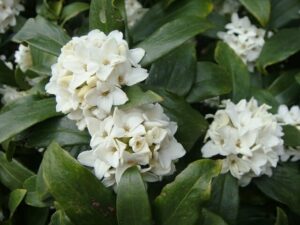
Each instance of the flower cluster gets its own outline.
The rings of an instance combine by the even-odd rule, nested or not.
[[[276,167],[280,157],[283,153],[282,129],[276,120],[276,116],[268,112],[269,106],[264,104],[259,107],[256,99],[252,99],[248,102],[242,99],[237,105],[228,100],[223,101],[225,108],[217,111],[212,117],[214,119],[210,126],[205,139],[208,142],[203,146],[202,151],[203,157],[210,157],[219,155],[224,156],[222,173],[229,171],[239,180],[241,186],[246,186],[253,177],[257,177],[265,174],[271,176],[272,174],[272,167]]]
[[[32,65],[32,58],[30,50],[30,48],[22,44],[20,44],[18,49],[15,53],[15,60],[16,64],[18,64],[22,72],[26,72]]]
[[[239,18],[237,13],[233,13],[231,19],[231,23],[229,23],[224,27],[228,30],[225,32],[218,32],[218,36],[225,42],[234,50],[236,54],[240,56],[243,61],[248,67],[249,71],[254,71],[254,65],[256,60],[259,56],[263,47],[265,42],[264,37],[266,33],[265,29],[258,28],[254,25],[252,25],[248,17]]]
[[[180,143],[179,144],[173,136],[177,128],[176,123],[170,122],[168,117],[163,112],[162,107],[158,104],[149,104],[140,107],[127,110],[115,109],[113,115],[108,117],[102,121],[97,120],[93,118],[88,118],[88,127],[89,131],[92,136],[91,144],[92,150],[83,152],[78,156],[78,160],[84,165],[94,168],[96,176],[103,181],[106,186],[110,186],[119,182],[121,176],[126,169],[136,164],[141,172],[145,181],[152,182],[160,180],[162,176],[171,174],[175,171],[174,161],[184,155],[185,151]]]
[[[20,4],[20,0],[0,0],[0,33],[4,33],[10,26],[15,26],[16,24],[16,16],[18,16],[20,12],[24,10],[24,7]]]
[[[125,6],[127,17],[128,25],[129,27],[133,27],[136,22],[141,19],[141,18],[147,11],[147,9],[142,7],[142,5],[136,0],[126,0],[125,2]]]
[[[137,63],[144,57],[144,50],[139,48],[135,49],[129,49],[127,43],[123,38],[122,32],[114,31],[107,35],[98,30],[93,30],[86,35],[79,37],[75,37],[63,47],[57,63],[52,66],[52,77],[46,87],[48,93],[56,95],[57,104],[56,109],[64,113],[68,113],[69,118],[77,121],[78,128],[83,130],[86,126],[85,118],[90,116],[100,119],[104,119],[111,111],[112,107],[124,104],[128,99],[126,93],[122,90],[122,86],[131,86],[144,80],[148,77],[148,72]]]
[[[300,129],[300,110],[299,106],[292,106],[290,111],[286,105],[281,105],[278,110],[277,117],[279,123],[283,125],[290,125],[295,126],[299,131]],[[300,146],[294,146],[296,147],[288,146],[290,147],[285,147],[285,149],[284,153],[281,157],[281,161],[286,161],[290,159],[292,161],[296,161],[300,160]]]

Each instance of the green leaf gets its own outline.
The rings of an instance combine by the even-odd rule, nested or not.
[[[269,111],[273,113],[277,113],[278,108],[280,104],[279,103],[274,97],[271,92],[265,89],[252,88],[251,93],[252,93],[251,95],[261,104],[266,104],[272,107]]]
[[[271,3],[271,12],[270,27],[275,28],[280,28],[286,25],[290,22],[292,21],[300,18],[300,14],[298,13],[300,9],[300,4],[299,0],[283,0],[285,1],[279,0],[272,0]]]
[[[11,190],[23,188],[23,183],[25,180],[33,175],[33,173],[18,162],[16,160],[8,161],[6,158],[4,153],[0,151],[0,182],[5,186]]]
[[[154,92],[150,90],[144,92],[139,86],[135,85],[125,89],[125,91],[129,100],[127,103],[119,107],[121,109],[129,109],[134,107],[141,106],[145,104],[160,102],[164,99],[163,98]]]
[[[284,143],[285,145],[290,146],[297,147],[295,146],[300,146],[300,132],[295,126],[287,125],[285,126],[283,126],[284,138],[283,136]]]
[[[136,167],[131,167],[125,171],[118,186],[117,203],[117,216],[119,225],[152,225],[151,214],[151,209],[147,193],[144,182],[139,171]]]
[[[266,26],[268,23],[270,15],[271,9],[271,5],[270,0],[240,0],[240,1],[251,14],[259,21],[262,26]]]
[[[265,43],[261,53],[256,63],[258,68],[261,72],[267,73],[266,68],[267,67],[285,60],[286,59],[291,56],[298,52],[300,49],[300,41],[299,43],[300,35],[300,29],[298,28],[292,28],[288,29],[283,29],[281,30],[269,39]]]
[[[51,216],[51,220],[49,224],[50,225],[73,225],[73,224],[66,215],[64,211],[60,210],[58,210]]]
[[[259,205],[251,206],[245,206],[241,205],[239,212],[238,220],[237,224],[240,225],[256,225],[254,224],[261,225],[274,225],[275,219],[273,213],[268,211],[265,206],[257,206]]]
[[[236,219],[238,214],[239,204],[239,188],[237,179],[236,179],[229,173],[225,174],[220,175],[213,180],[211,198],[208,204],[208,208],[219,215],[229,224],[236,224]]]
[[[238,102],[239,100],[247,98],[249,96],[250,86],[250,76],[248,70],[246,66],[243,62],[241,58],[240,58],[235,54],[234,50],[230,48],[227,44],[223,42],[219,42],[215,50],[215,59],[222,68],[231,76],[232,86],[232,99],[234,102]]]
[[[56,103],[54,98],[41,99],[36,96],[27,96],[16,101],[4,107],[0,113],[0,142],[2,142],[35,124],[51,117],[59,115],[55,110]]]
[[[221,161],[206,160],[199,160],[192,163],[176,177],[175,181],[165,186],[160,194],[155,201],[155,206],[158,223],[162,225],[193,225],[199,218],[199,212],[204,203],[210,198],[211,184],[212,178],[218,175],[221,169]]]
[[[194,16],[200,18],[204,18],[212,11],[213,7],[211,0],[181,0],[175,2],[165,9],[163,2],[159,2],[148,10],[148,11],[141,20],[137,22],[137,23],[133,28],[131,32],[132,38],[135,43],[141,41],[145,39],[149,36],[155,31],[165,24],[179,18],[190,16]]]
[[[44,158],[42,163],[44,180],[48,187],[50,192],[60,207],[75,225],[116,225],[115,210],[115,199],[113,193],[104,187],[100,181],[88,170],[81,165],[65,151],[53,142],[48,148],[44,155]]]
[[[8,205],[10,212],[10,217],[11,219],[13,215],[17,208],[20,204],[25,196],[27,191],[24,189],[15,189],[10,193]]]
[[[283,210],[281,208],[277,207],[277,216],[275,225],[289,225],[288,221],[288,217],[287,216]]]
[[[202,211],[201,225],[227,225],[227,224],[221,217],[214,213],[208,210],[204,209]]]
[[[281,75],[272,83],[268,89],[270,92],[280,104],[284,104],[288,105],[292,104],[296,101],[297,101],[300,94],[300,86],[296,81],[296,75],[300,75],[300,71],[289,71],[285,72]]]
[[[300,216],[300,188],[299,190],[300,182],[300,169],[297,163],[285,163],[281,165],[279,165],[273,170],[273,174],[271,177],[265,176],[254,180],[254,182],[259,189],[266,195],[271,198],[288,206],[292,210]]]
[[[16,82],[14,78],[14,71],[9,68],[5,65],[4,61],[0,60],[0,83],[3,84],[9,85],[11,86],[15,86],[16,84]]]
[[[225,71],[224,69],[217,65],[213,63],[209,62],[198,62],[197,67],[197,73],[196,80],[191,91],[188,96],[187,99],[188,102],[198,102],[210,98],[230,93],[232,89],[231,78]]]
[[[38,17],[34,19],[28,19],[27,21],[20,31],[13,37],[13,41],[20,43],[25,42],[32,46],[36,47],[36,48],[53,55],[58,56],[60,53],[61,47],[67,43],[71,39],[65,32],[62,28],[48,21],[41,17]]]
[[[178,129],[176,133],[176,136],[178,140],[184,147],[188,152],[192,148],[198,139],[202,136],[204,136],[208,127],[208,123],[200,113],[192,108],[183,98],[172,94],[160,89],[161,90],[153,88],[163,97],[164,101],[160,103],[164,108],[164,110],[171,120],[176,122],[178,126]]]
[[[89,20],[89,26],[90,30],[97,29],[98,29],[106,33],[109,33],[110,31],[117,30],[121,30],[124,25],[124,14],[125,10],[124,1],[122,0],[92,0],[91,3],[90,7]]]
[[[89,9],[89,5],[88,3],[80,2],[74,2],[69,4],[64,7],[61,16],[61,24],[63,25],[69,20],[75,17],[79,14]]]
[[[45,225],[48,219],[49,215],[49,208],[41,208],[31,207],[27,207],[21,212],[23,213],[25,218],[24,219],[22,222],[25,224],[36,225]]]
[[[47,147],[53,140],[62,146],[82,145],[89,144],[90,138],[89,134],[85,131],[79,131],[74,121],[70,120],[66,117],[55,117],[38,124],[29,129],[24,135],[22,139],[25,139],[26,145],[28,147],[33,147],[37,148],[42,147]]]
[[[144,66],[148,65],[153,62],[162,57],[188,40],[198,34],[206,30],[211,27],[211,24],[205,20],[198,17],[186,17],[182,18],[176,19],[166,24],[161,27],[148,38],[136,46],[145,49],[146,54],[141,63]]]
[[[163,57],[158,61],[152,64],[148,79],[146,81],[146,85],[152,85],[157,87],[161,87],[175,94],[182,96],[186,95],[190,90],[194,80],[196,72],[196,58],[195,43],[186,43],[171,52],[167,55]]]

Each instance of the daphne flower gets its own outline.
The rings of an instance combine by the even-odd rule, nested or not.
[[[248,67],[249,71],[253,72],[256,59],[258,58],[261,52],[265,42],[264,37],[266,33],[265,29],[258,28],[250,22],[248,17],[239,18],[237,13],[233,13],[231,19],[231,23],[228,23],[225,27],[227,31],[225,32],[218,32],[218,36],[232,48],[238,56],[240,56],[243,61]]]
[[[4,33],[8,28],[16,25],[16,16],[18,16],[20,12],[24,10],[24,7],[20,4],[20,0],[0,0],[0,33]]]
[[[283,125],[288,125],[295,126],[299,131],[300,129],[300,110],[299,106],[294,105],[289,110],[287,106],[285,105],[281,105],[278,109],[277,118],[279,123]],[[296,161],[300,160],[300,146],[291,146],[287,147],[286,145],[285,150],[285,151],[281,158],[282,161],[286,161],[290,159],[292,161]]]
[[[3,61],[3,62],[6,66],[7,67],[11,70],[13,70],[13,64],[11,62],[7,61],[6,60],[6,56],[4,55],[0,55],[0,60]]]
[[[125,6],[127,17],[127,19],[129,27],[133,27],[136,22],[141,19],[141,18],[147,11],[147,9],[142,7],[142,5],[136,0],[125,0]]]
[[[104,119],[111,111],[112,107],[124,104],[128,99],[126,94],[122,89],[123,86],[130,86],[145,80],[148,76],[148,72],[138,64],[144,55],[144,49],[129,49],[127,43],[123,38],[122,32],[114,31],[107,35],[98,30],[93,30],[86,35],[81,37],[75,37],[62,48],[61,53],[56,64],[52,65],[52,76],[49,83],[45,86],[48,93],[56,95],[56,99],[57,103],[56,110],[67,114],[70,119],[76,120],[79,128],[83,130],[86,126],[85,118],[93,116],[99,119]]]
[[[27,93],[23,91],[18,91],[16,88],[5,85],[3,85],[1,89],[0,87],[0,93],[2,96],[1,102],[4,104],[8,104],[18,99],[27,95]]]
[[[240,180],[240,185],[245,186],[249,183],[252,177],[257,177],[265,174],[272,175],[271,167],[276,167],[279,157],[282,153],[282,148],[283,142],[282,137],[283,135],[281,126],[277,122],[275,116],[268,112],[269,106],[264,104],[259,107],[256,99],[252,99],[248,102],[242,99],[237,105],[233,103],[229,100],[223,101],[225,108],[217,111],[216,114],[211,116],[214,119],[207,132],[205,139],[206,143],[201,150],[204,158],[208,158],[219,155],[225,157],[223,161],[223,173],[230,171],[233,176]]]
[[[20,44],[19,47],[19,48],[15,53],[15,61],[19,66],[22,71],[22,72],[26,72],[32,65],[32,59],[31,55],[30,48],[24,45]]]
[[[174,137],[177,127],[175,123],[170,121],[168,117],[163,112],[162,107],[158,104],[149,104],[137,108],[126,110],[115,108],[113,115],[109,116],[105,119],[101,121],[94,118],[88,118],[88,128],[92,138],[90,143],[92,150],[82,152],[78,157],[79,162],[86,166],[94,168],[95,175],[107,186],[118,184],[122,175],[126,169],[132,166],[138,166],[143,176],[145,181],[152,182],[160,180],[163,176],[172,174],[175,170],[174,162],[185,154],[185,150],[183,149],[182,145],[178,143]]]

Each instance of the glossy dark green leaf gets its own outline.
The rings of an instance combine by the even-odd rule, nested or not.
[[[174,20],[166,24],[161,27],[149,37],[136,46],[142,48],[147,52],[141,63],[144,66],[148,65],[161,57],[165,55],[185,42],[196,35],[206,30],[211,27],[211,24],[205,20],[195,16],[193,17],[185,17]]]
[[[266,195],[271,198],[288,206],[292,210],[300,216],[300,188],[299,190],[300,182],[300,169],[297,163],[285,163],[277,166],[273,171],[273,175],[271,177],[265,176],[254,180],[257,187]]]
[[[237,179],[233,177],[230,173],[220,175],[213,180],[212,187],[211,199],[208,203],[208,208],[222,217],[227,223],[232,225],[236,223],[236,219],[238,214],[239,204],[239,188]]]
[[[43,177],[45,182],[48,187],[50,192],[60,207],[75,225],[116,225],[115,206],[115,199],[112,191],[104,187],[100,181],[88,170],[81,165],[57,144],[52,142],[45,153],[43,161]]]
[[[179,47],[174,50],[159,60],[152,64],[148,78],[145,84],[163,88],[175,94],[182,96],[186,95],[190,90],[194,80],[196,72],[196,53],[195,44],[190,42],[191,43],[186,43]]]
[[[24,189],[15,189],[10,193],[8,205],[10,212],[10,217],[12,217],[14,213],[22,201],[25,196],[27,191]]]
[[[289,57],[296,53],[300,50],[300,44],[299,40],[300,38],[300,28],[291,28],[289,29],[283,29],[279,31],[275,34],[269,39],[267,40],[257,61],[257,66],[260,71],[262,71],[266,73],[266,67],[280,62],[283,61]]]
[[[262,26],[266,26],[269,20],[271,9],[271,4],[270,0],[240,0],[240,1],[251,14],[259,21]]]
[[[227,223],[218,215],[206,209],[204,209],[202,210],[201,221],[201,225],[227,225]]]
[[[287,216],[283,210],[281,208],[277,207],[277,216],[275,225],[289,225],[288,221],[288,217]]]
[[[192,89],[187,98],[187,102],[198,102],[209,98],[226,94],[230,93],[232,89],[232,85],[231,78],[223,68],[215,64],[210,62],[198,62],[197,67],[197,73],[196,80],[192,88]]]
[[[159,2],[155,5],[149,9],[149,10],[141,20],[136,24],[131,32],[132,38],[135,43],[145,39],[155,31],[165,24],[174,20],[177,19],[188,16],[194,16],[204,18],[212,11],[213,7],[211,0],[178,0],[168,6],[166,9],[163,2]]]
[[[280,28],[286,25],[290,22],[292,21],[300,18],[299,9],[300,11],[300,1],[298,0],[283,0],[285,1],[279,0],[271,0],[271,13],[270,26],[273,28]]]
[[[0,83],[2,84],[6,84],[11,86],[15,86],[16,84],[16,82],[14,78],[14,71],[9,68],[5,64],[3,60],[0,60]]]
[[[178,126],[178,129],[176,133],[177,140],[184,146],[184,148],[188,151],[193,147],[197,140],[205,134],[208,127],[208,123],[200,113],[192,108],[183,98],[172,94],[162,90],[157,89],[158,93],[162,96],[164,100],[161,104],[163,106],[166,113],[170,118],[171,120],[176,122]]]
[[[118,225],[151,225],[152,223],[151,213],[151,209],[147,193],[144,182],[142,178],[139,170],[135,167],[131,167],[125,171],[118,186],[117,201],[117,211]]]
[[[89,26],[90,30],[97,29],[99,29],[104,32],[107,33],[114,30],[121,30],[124,25],[124,1],[122,0],[92,0],[91,3],[90,7],[89,20]]]
[[[265,89],[263,89],[253,88],[251,91],[251,95],[261,104],[266,104],[272,107],[270,110],[270,112],[275,113],[277,113],[278,108],[280,104],[272,94],[271,92]]]
[[[241,205],[239,212],[238,220],[237,224],[240,225],[274,225],[275,219],[275,215],[274,217],[273,212],[269,212],[266,208],[265,206],[257,206],[259,205],[251,206],[245,206]]]
[[[48,220],[49,214],[49,208],[43,208],[31,207],[29,206],[22,210],[22,212],[24,215],[24,219],[22,219],[22,224],[35,225],[46,225]]]
[[[206,160],[199,160],[192,163],[176,177],[175,181],[165,186],[160,194],[155,201],[155,207],[158,223],[161,225],[194,225],[197,220],[199,219],[201,207],[210,198],[211,186],[211,182],[212,178],[218,175],[221,169],[221,161]]]
[[[51,220],[49,224],[50,225],[73,225],[73,224],[70,220],[62,210],[60,210],[56,211],[51,217]]]
[[[24,130],[37,123],[49,118],[59,115],[56,111],[55,108],[56,103],[54,98],[50,98],[42,99],[36,96],[27,96],[16,101],[10,104],[3,108],[0,112],[0,142],[2,142]]]
[[[146,104],[160,102],[164,99],[163,98],[154,92],[150,90],[144,92],[139,86],[135,85],[134,86],[126,88],[126,90],[125,91],[129,100],[127,103],[119,107],[119,108],[124,109],[128,109]]]
[[[4,152],[0,152],[0,182],[5,186],[11,190],[23,188],[23,183],[25,180],[33,175],[33,173],[18,162],[16,160],[8,161],[5,156]]]
[[[31,87],[26,78],[27,78],[26,73],[24,73],[18,66],[15,70],[15,75],[14,73],[16,84],[17,82],[17,86],[22,90],[26,90],[30,88]]]
[[[24,42],[28,43],[28,44],[48,53],[57,56],[60,54],[61,47],[67,43],[71,39],[65,32],[62,28],[48,21],[41,17],[38,17],[34,19],[28,19],[24,26],[22,28],[13,38],[14,41],[19,43]]]
[[[24,135],[25,142],[28,147],[46,147],[53,141],[57,142],[59,145],[64,146],[80,145],[89,144],[90,138],[89,134],[85,131],[79,131],[74,121],[69,120],[67,117],[55,117],[38,124],[29,129]]]
[[[223,42],[219,42],[215,50],[215,59],[222,68],[231,76],[232,86],[232,99],[234,102],[238,102],[239,100],[247,98],[249,96],[250,80],[250,75],[246,66],[243,62],[241,58],[240,58],[235,54],[234,50],[230,48],[227,44]]]
[[[284,144],[288,146],[292,146],[297,147],[295,146],[300,146],[300,132],[295,126],[287,125],[285,126],[283,126],[284,137],[283,138],[284,140]]]
[[[289,105],[294,103],[299,98],[300,92],[300,85],[296,81],[296,75],[300,75],[300,71],[287,71],[289,72],[285,72],[281,75],[270,85],[268,89],[270,92],[280,104],[284,104]]]
[[[62,25],[63,25],[69,20],[75,17],[79,14],[89,9],[89,5],[88,3],[80,2],[74,2],[69,4],[64,7],[62,13],[61,12],[61,17]]]

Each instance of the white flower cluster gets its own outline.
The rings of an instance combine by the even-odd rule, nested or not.
[[[143,15],[147,12],[148,9],[142,7],[142,5],[136,0],[125,0],[125,6],[127,17],[128,25],[129,27],[133,27],[136,22],[141,19]]]
[[[248,67],[249,71],[253,72],[256,59],[258,58],[260,54],[265,42],[264,37],[266,33],[265,29],[258,28],[254,25],[252,25],[248,17],[239,18],[237,13],[233,13],[231,19],[231,23],[229,23],[224,27],[228,30],[225,32],[218,32],[218,36],[232,48],[238,56],[240,56],[243,61]]]
[[[277,117],[279,123],[283,125],[290,125],[295,126],[299,131],[300,129],[300,110],[299,106],[292,106],[290,111],[286,105],[281,105],[278,110]],[[300,146],[296,146],[294,147],[288,146],[290,147],[286,147],[284,153],[281,157],[281,161],[286,161],[290,159],[292,161],[296,161],[300,160]]]
[[[265,174],[271,176],[272,174],[272,167],[276,167],[280,157],[283,153],[283,142],[282,138],[283,134],[281,126],[277,123],[276,116],[266,111],[271,108],[263,103],[260,107],[255,99],[252,99],[248,102],[242,99],[237,105],[229,100],[223,101],[225,108],[217,111],[212,117],[214,119],[210,126],[205,139],[208,142],[203,146],[202,151],[203,157],[207,158],[220,155],[225,157],[223,160],[223,173],[230,171],[232,175],[238,179],[241,186],[245,186],[250,182],[253,177],[257,177]]]
[[[180,143],[179,144],[173,136],[177,129],[176,123],[170,122],[168,117],[163,112],[162,107],[158,104],[149,104],[137,108],[126,110],[122,110],[115,108],[113,115],[108,117],[102,121],[92,118],[88,118],[88,127],[89,131],[92,136],[91,144],[92,150],[83,152],[78,156],[78,160],[84,165],[94,168],[96,176],[107,186],[118,184],[123,173],[126,169],[132,166],[137,165],[141,172],[145,181],[152,182],[161,180],[162,176],[171,174],[175,171],[174,161],[184,155],[185,151]]]
[[[0,0],[0,33],[4,33],[10,26],[15,26],[16,24],[16,16],[18,16],[20,12],[24,10],[24,7],[20,4],[20,0]]]
[[[241,5],[241,3],[237,0],[224,0],[224,1],[221,7],[218,11],[221,15],[231,14],[236,13],[239,9]]]
[[[18,49],[15,53],[15,60],[16,64],[18,64],[22,72],[26,72],[32,65],[32,58],[30,50],[30,48],[22,44],[20,44]]]
[[[129,49],[127,43],[123,38],[122,32],[114,31],[107,35],[98,30],[93,30],[86,35],[79,37],[75,37],[63,47],[57,63],[52,66],[52,76],[49,83],[45,86],[48,93],[56,95],[56,99],[57,103],[56,110],[64,113],[68,113],[69,118],[77,121],[78,128],[83,130],[86,126],[85,118],[90,116],[100,119],[104,119],[111,111],[112,107],[124,104],[128,99],[126,94],[121,88],[124,86],[131,86],[144,80],[148,77],[148,72],[137,63],[144,57],[144,50],[139,48],[135,49]]]

